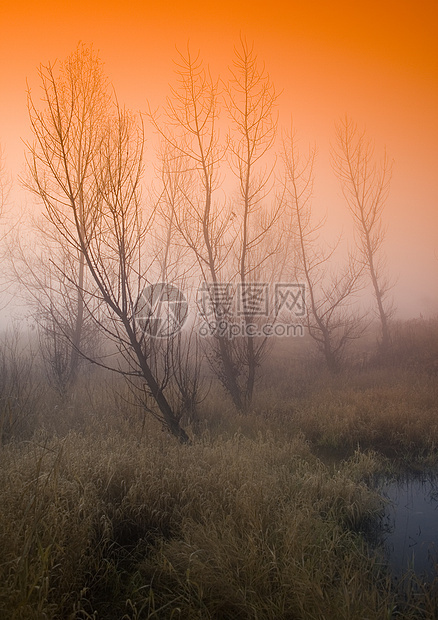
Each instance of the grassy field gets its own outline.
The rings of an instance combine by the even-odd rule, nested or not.
[[[180,445],[134,406],[122,383],[97,371],[87,373],[74,393],[60,396],[48,386],[35,360],[19,353],[3,369],[1,390],[0,509],[0,617],[6,619],[230,619],[342,619],[437,618],[438,583],[424,583],[413,574],[406,575],[403,598],[394,587],[380,548],[370,543],[384,504],[370,482],[387,471],[434,468],[438,453],[438,383],[435,371],[437,325],[400,325],[392,359],[383,365],[372,359],[351,361],[342,374],[331,376],[309,356],[304,344],[294,355],[284,347],[274,352],[268,367],[264,368],[253,410],[244,416],[235,412],[218,387],[212,386],[201,406],[191,445]]]

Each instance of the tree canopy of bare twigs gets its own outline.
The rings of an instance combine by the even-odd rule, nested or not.
[[[369,268],[382,321],[382,341],[386,341],[387,318],[379,257],[384,234],[381,217],[389,185],[389,167],[385,159],[380,169],[372,163],[372,148],[348,121],[338,132],[339,148],[333,159],[359,233],[361,261],[350,254],[344,267],[335,271],[332,261],[334,250],[323,252],[311,207],[315,153],[301,160],[292,134],[284,137],[280,156],[277,149],[278,135],[277,93],[265,68],[259,62],[253,48],[241,40],[226,81],[214,80],[198,56],[179,54],[176,85],[172,88],[161,116],[149,110],[148,117],[159,138],[155,183],[145,192],[143,118],[121,107],[106,77],[101,60],[92,48],[81,45],[64,63],[39,67],[42,99],[28,91],[28,110],[34,141],[28,144],[28,177],[24,183],[42,203],[43,214],[36,224],[40,246],[36,254],[21,252],[16,272],[37,305],[40,322],[54,372],[62,383],[75,383],[80,359],[88,359],[124,374],[146,410],[183,442],[188,441],[183,415],[194,422],[200,398],[200,368],[204,356],[239,411],[249,411],[253,400],[258,371],[267,348],[269,334],[261,328],[277,321],[280,310],[274,299],[276,285],[289,276],[306,288],[307,314],[303,321],[333,373],[339,370],[347,343],[362,333],[364,323],[352,307],[365,267]],[[190,316],[185,334],[173,332],[160,339],[145,289],[152,298],[173,283],[174,307],[188,308],[181,289],[198,302],[198,314]],[[93,336],[98,332],[105,340],[107,351],[96,360]],[[278,171],[278,160],[284,163],[284,178]]]
[[[315,223],[312,216],[313,173],[315,156],[315,149],[311,150],[307,158],[301,159],[296,145],[294,136],[292,132],[285,135],[283,143],[283,161],[285,173],[284,196],[289,223],[289,228],[295,251],[295,271],[297,279],[305,284],[307,312],[305,320],[309,335],[313,338],[324,357],[328,368],[332,372],[339,372],[345,347],[349,341],[360,336],[364,329],[362,318],[352,310],[352,302],[361,285],[360,278],[362,269],[358,266],[354,257],[350,255],[344,268],[334,271],[330,270],[330,261],[336,248],[326,253],[321,247],[319,236],[322,223]]]
[[[148,269],[153,259],[148,253],[152,246],[151,231],[154,209],[144,209],[141,200],[144,141],[143,125],[139,117],[122,108],[111,93],[98,55],[90,48],[81,45],[56,72],[52,65],[39,69],[43,92],[43,110],[39,108],[29,92],[29,112],[35,142],[28,145],[30,179],[27,186],[43,201],[48,237],[60,245],[64,256],[75,265],[75,270],[67,270],[59,255],[52,255],[53,275],[58,273],[74,287],[77,303],[73,335],[65,334],[76,352],[82,351],[76,329],[82,331],[85,311],[97,323],[100,329],[122,355],[126,363],[100,362],[143,386],[152,401],[144,402],[150,413],[184,443],[189,437],[180,425],[178,416],[165,394],[170,378],[169,360],[165,345],[163,357],[135,315],[143,289],[148,283]]]
[[[245,410],[250,406],[254,390],[256,371],[265,349],[266,339],[257,338],[246,329],[238,338],[231,339],[225,328],[222,332],[216,328],[237,319],[228,307],[226,313],[219,299],[219,291],[226,289],[239,296],[252,284],[275,278],[272,268],[279,245],[278,225],[281,206],[273,194],[273,149],[277,132],[276,93],[267,73],[260,67],[253,49],[243,42],[237,50],[229,81],[225,83],[214,81],[197,56],[193,57],[189,51],[180,57],[177,73],[177,84],[168,98],[163,122],[151,113],[152,121],[163,139],[162,156],[165,207],[179,243],[188,247],[212,301],[212,314],[206,318],[207,331],[211,333],[209,359],[213,368],[238,409]],[[220,129],[224,123],[221,113],[221,103],[229,119],[226,139],[222,139]],[[254,315],[244,310],[241,316],[244,328],[254,321]],[[234,179],[234,191],[229,189]]]
[[[76,228],[83,234],[92,228],[96,194],[95,167],[103,137],[102,130],[109,112],[110,100],[109,84],[104,74],[102,62],[92,48],[81,45],[58,67],[54,65],[40,66],[38,73],[42,95],[42,104],[28,91],[28,108],[34,143],[28,145],[28,177],[24,180],[25,186],[37,196],[44,206],[43,216],[34,219],[31,228],[35,241],[34,252],[25,251],[17,242],[16,273],[23,284],[34,308],[39,325],[43,349],[57,384],[63,389],[75,383],[81,359],[79,351],[92,352],[95,342],[91,313],[96,314],[98,310],[97,304],[93,303],[93,292],[87,279],[85,256],[77,240]]]
[[[355,123],[347,117],[336,126],[336,145],[332,151],[332,160],[334,169],[341,183],[343,193],[354,223],[358,238],[358,247],[362,257],[362,261],[369,273],[376,302],[381,329],[381,351],[386,354],[390,345],[390,336],[389,321],[392,312],[388,302],[388,293],[391,287],[385,272],[385,263],[383,251],[386,230],[383,224],[383,214],[390,188],[391,166],[385,151],[381,162],[376,162],[374,155],[374,145],[367,137],[365,132],[360,133]]]

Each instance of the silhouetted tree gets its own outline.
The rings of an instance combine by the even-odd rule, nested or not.
[[[316,343],[324,358],[329,370],[335,373],[340,370],[344,349],[349,341],[358,337],[363,333],[364,326],[361,317],[351,309],[352,300],[360,287],[361,269],[357,264],[353,256],[349,255],[346,267],[330,271],[330,260],[335,250],[326,252],[322,249],[319,234],[322,223],[314,223],[311,204],[313,187],[313,173],[315,154],[313,149],[304,161],[300,159],[293,133],[285,136],[283,150],[283,158],[285,173],[284,198],[289,220],[289,229],[293,244],[295,265],[294,270],[298,281],[304,283],[307,309],[305,323],[310,335]]]
[[[225,326],[236,320],[229,306],[227,297],[250,290],[250,286],[273,276],[272,270],[267,276],[266,266],[278,250],[279,236],[274,230],[279,221],[280,203],[270,205],[273,163],[268,160],[275,141],[277,126],[275,111],[276,93],[266,72],[260,68],[252,48],[243,43],[235,55],[235,61],[228,84],[221,89],[204,68],[198,57],[182,56],[178,68],[178,85],[168,98],[164,123],[151,115],[156,128],[167,144],[163,150],[164,194],[168,215],[181,242],[189,248],[206,287],[205,293],[209,297],[211,314],[204,317],[211,334],[209,359],[212,367],[239,410],[246,410],[252,402],[257,368],[265,349],[266,338],[258,338],[247,329],[239,337],[231,338]],[[226,141],[221,141],[218,126],[220,122],[220,102],[223,97],[230,122]],[[238,190],[228,199],[224,178],[227,171],[227,162],[237,181]],[[246,327],[256,319],[243,298],[240,318]]]
[[[40,66],[39,71],[43,105],[37,104],[28,90],[28,110],[35,142],[28,145],[28,177],[24,184],[42,200],[45,208],[42,218],[34,221],[32,227],[36,240],[33,253],[22,249],[18,241],[16,256],[16,275],[22,282],[36,310],[35,314],[40,326],[43,349],[58,386],[64,390],[75,383],[81,359],[80,350],[90,355],[95,341],[89,340],[92,333],[90,312],[97,315],[98,305],[92,302],[94,293],[87,281],[85,254],[75,239],[77,227],[83,236],[93,225],[92,212],[95,208],[96,193],[95,164],[103,139],[103,130],[110,108],[109,84],[104,74],[101,60],[91,48],[80,45],[55,72],[55,65]]]
[[[390,345],[390,335],[389,322],[391,311],[388,302],[388,292],[391,287],[385,273],[385,263],[382,249],[386,232],[383,223],[383,212],[389,192],[391,176],[391,167],[385,151],[381,163],[376,162],[374,156],[374,145],[366,136],[365,132],[359,133],[357,125],[347,117],[336,126],[337,143],[332,152],[333,166],[341,183],[342,189],[358,235],[358,245],[362,258],[362,263],[368,270],[374,292],[381,329],[381,351],[386,354]]]
[[[137,117],[120,107],[109,91],[100,60],[91,49],[81,46],[62,66],[58,77],[50,65],[40,70],[44,96],[44,109],[40,111],[29,94],[29,108],[35,143],[29,146],[30,189],[43,200],[48,234],[61,241],[64,252],[78,269],[74,279],[56,254],[52,258],[53,269],[74,286],[77,293],[77,322],[82,321],[85,310],[114,344],[125,360],[127,366],[103,364],[146,387],[153,404],[145,404],[149,411],[182,442],[188,441],[188,437],[165,393],[172,370],[168,364],[168,356],[158,357],[160,350],[147,328],[149,317],[139,320],[142,309],[142,293],[148,282],[148,273],[155,256],[148,254],[152,247],[151,230],[154,208],[145,214],[140,201],[143,170],[144,133],[142,124]],[[81,344],[74,330],[69,339],[75,351],[81,353]],[[95,308],[100,308],[103,314],[95,314]]]

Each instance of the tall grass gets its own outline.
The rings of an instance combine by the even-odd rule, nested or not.
[[[361,480],[378,466],[373,458],[360,454],[336,471],[329,470],[311,454],[308,444],[299,436],[293,442],[260,435],[255,441],[240,435],[212,442],[207,436],[188,448],[176,445],[165,436],[153,437],[142,445],[118,434],[88,437],[72,432],[64,438],[41,439],[3,450],[1,460],[2,513],[1,520],[0,615],[4,618],[82,618],[90,617],[113,618],[215,618],[378,617],[394,603],[387,591],[385,574],[377,559],[369,554],[360,532],[380,505],[378,498]]]
[[[400,371],[396,377],[389,371],[382,370],[373,382],[373,373],[368,373],[368,384],[362,380],[358,385],[352,378],[322,386],[308,398],[295,401],[295,423],[310,441],[319,446],[350,454],[358,445],[363,449],[371,448],[389,456],[410,461],[420,458],[426,458],[433,461],[438,456],[438,382],[433,378]]]
[[[192,619],[326,619],[435,618],[438,605],[437,584],[425,584],[413,574],[405,575],[403,600],[394,586],[378,548],[371,546],[369,536],[384,506],[369,482],[398,463],[436,465],[438,438],[438,387],[433,375],[419,364],[353,366],[334,378],[317,365],[305,363],[302,349],[295,359],[284,349],[264,375],[253,411],[239,415],[214,384],[201,407],[191,446],[179,445],[143,414],[121,383],[98,372],[83,378],[72,393],[61,395],[38,383],[38,373],[16,374],[22,395],[31,394],[24,409],[15,409],[18,421],[4,433],[0,453],[0,618],[5,619]]]

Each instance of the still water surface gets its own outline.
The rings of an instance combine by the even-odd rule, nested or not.
[[[382,495],[388,502],[385,512],[384,521],[384,531],[385,547],[389,566],[393,575],[397,577],[407,570],[412,569],[418,575],[424,576],[427,580],[431,580],[438,575],[438,477],[410,477],[400,480],[386,482],[382,488]]]

